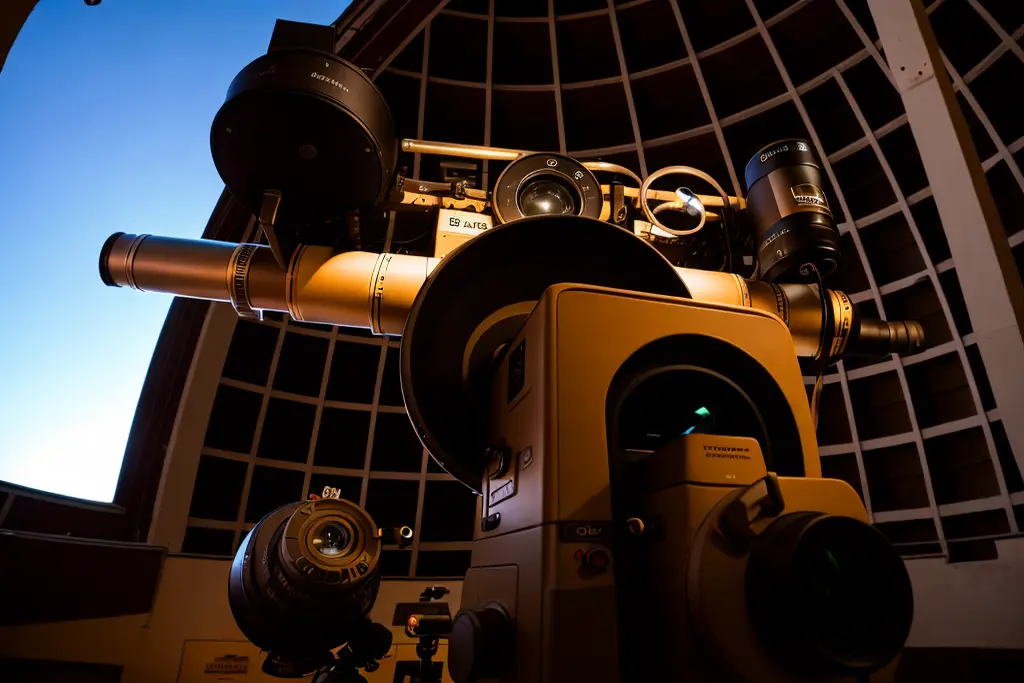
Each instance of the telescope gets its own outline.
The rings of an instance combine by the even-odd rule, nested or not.
[[[210,147],[228,190],[256,216],[263,240],[244,244],[117,233],[100,250],[100,277],[109,285],[228,303],[245,319],[276,311],[299,321],[360,328],[401,338],[401,393],[415,432],[435,462],[479,496],[471,562],[455,618],[412,615],[406,631],[420,637],[426,662],[438,637],[449,639],[448,671],[455,683],[672,680],[774,683],[864,681],[898,657],[909,632],[914,606],[909,578],[898,552],[871,526],[860,496],[844,481],[822,478],[813,415],[799,364],[815,373],[851,354],[913,353],[924,341],[920,324],[862,318],[849,296],[824,284],[843,259],[817,156],[805,139],[779,139],[756,152],[745,170],[747,197],[729,196],[709,174],[685,164],[656,170],[645,178],[620,165],[545,152],[397,138],[385,98],[361,70],[331,54],[328,28],[279,21],[269,51],[241,70],[213,122]],[[406,542],[414,530],[378,529],[364,509],[342,500],[312,500],[281,507],[256,524],[234,558],[229,591],[233,613],[245,636],[270,653],[268,672],[285,677],[317,672],[325,680],[366,680],[391,638],[367,618],[378,588],[380,543]],[[372,225],[383,213],[429,217],[431,254],[373,250]],[[403,153],[441,156],[445,178],[417,179],[396,168]],[[487,186],[473,161],[507,164]]]

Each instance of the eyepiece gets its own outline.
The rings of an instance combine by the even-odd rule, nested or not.
[[[552,174],[542,174],[526,181],[520,191],[518,199],[522,212],[526,216],[575,214],[580,201],[574,187],[560,177]]]
[[[126,234],[122,232],[117,232],[108,237],[101,250],[99,258],[99,270],[100,278],[106,286],[117,287],[121,285],[115,281],[111,275],[109,260],[111,252],[117,240]]]
[[[323,523],[311,534],[310,543],[313,549],[320,555],[331,558],[341,555],[350,547],[351,534],[347,528],[336,520],[328,520]]]
[[[849,352],[857,355],[882,356],[894,353],[905,355],[918,352],[924,341],[924,331],[921,325],[914,321],[887,321],[872,319],[860,319],[858,332],[850,342]]]

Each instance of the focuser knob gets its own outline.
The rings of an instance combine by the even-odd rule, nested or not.
[[[494,603],[482,608],[461,609],[453,621],[452,631],[449,637],[449,672],[454,683],[471,683],[480,679],[500,677],[508,671],[515,655],[515,631],[507,612],[499,605]]]

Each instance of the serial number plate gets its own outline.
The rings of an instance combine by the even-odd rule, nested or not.
[[[465,234],[475,236],[492,227],[492,216],[484,214],[450,209],[439,209],[438,230]]]

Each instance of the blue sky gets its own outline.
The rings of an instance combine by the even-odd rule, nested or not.
[[[14,44],[0,77],[0,250],[4,263],[0,273],[5,305],[0,317],[0,480],[93,500],[112,501],[127,436],[140,389],[171,298],[102,286],[97,273],[97,255],[106,237],[115,231],[199,238],[223,187],[209,152],[209,126],[235,73],[266,50],[276,18],[317,23],[333,22],[349,2],[342,0],[106,0],[92,8],[80,0],[41,0]]]

